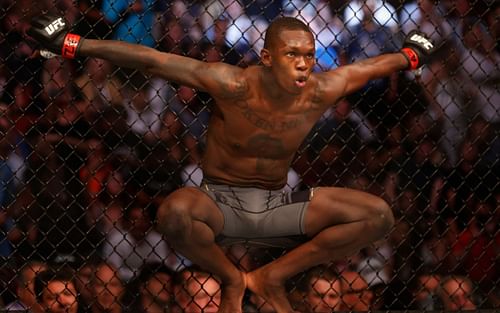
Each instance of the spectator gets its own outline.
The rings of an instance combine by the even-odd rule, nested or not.
[[[41,272],[36,275],[34,286],[38,304],[42,307],[44,313],[60,313],[58,312],[74,313],[78,313],[78,303],[76,286],[73,280],[73,272],[68,270],[58,269],[57,271],[53,270],[48,270]]]
[[[380,0],[352,0],[345,7],[343,16],[343,20],[348,28],[350,28],[363,23],[365,20],[367,12],[363,8],[364,5],[368,5],[373,13],[373,19],[378,25],[391,28],[394,32],[399,28],[399,23],[395,8],[388,1]]]
[[[303,288],[305,301],[307,306],[307,312],[334,312],[340,310],[341,302],[341,283],[340,276],[328,266],[321,265],[308,271],[304,280],[305,285]]]
[[[181,149],[188,153],[183,156],[180,162],[186,163],[181,170],[181,178],[184,185],[189,186],[199,186],[203,177],[199,165],[201,158],[201,153],[204,148],[205,140],[209,117],[211,113],[210,106],[211,99],[207,94],[198,92],[187,86],[177,86],[175,95],[170,98],[171,101],[168,108],[165,119],[168,122],[177,124],[172,126],[178,129],[176,136],[177,141],[181,143]]]
[[[299,0],[294,0],[290,1],[283,1],[282,8],[284,15],[298,18],[308,24],[315,36],[316,55],[317,61],[315,71],[325,71],[333,69],[340,65],[340,61],[338,53],[338,47],[340,43],[338,39],[341,35],[341,31],[344,27],[338,14],[333,15],[330,7],[328,1],[320,0],[307,1]]]
[[[10,156],[13,152],[15,145],[15,134],[13,131],[13,126],[9,119],[2,116],[0,116],[0,133],[2,134],[0,138],[0,257],[10,257],[13,252],[13,246],[11,245],[18,243],[22,238],[19,228],[15,224],[12,214],[11,204],[17,195],[17,189],[15,175],[14,171],[9,163]]]
[[[65,106],[69,103],[73,104],[72,100],[74,95],[73,85],[72,83],[74,75],[74,66],[70,61],[58,58],[52,58],[44,61],[40,79],[41,79],[42,87],[41,98],[43,101],[48,114],[55,114],[59,113],[56,109],[56,105],[60,108]]]
[[[351,106],[348,101],[343,100],[337,103],[334,108],[325,112],[322,119],[316,123],[308,141],[308,148],[311,154],[310,158],[311,165],[307,165],[301,171],[302,179],[310,185],[328,185],[333,184],[346,186],[352,177],[352,173],[345,169],[355,170],[353,164],[353,160],[359,151],[363,140],[361,130],[365,124],[356,119],[356,113],[351,110]],[[350,149],[342,149],[347,143]],[[309,173],[304,173],[304,171],[309,171]]]
[[[132,1],[126,0],[103,0],[101,10],[107,23],[114,27],[112,39],[136,43],[152,47],[156,46],[156,41],[152,32],[155,21],[154,2],[156,1],[148,0],[136,0]]]
[[[36,228],[33,238],[33,247],[37,256],[46,260],[54,260],[59,257],[77,259],[81,257],[86,257],[94,252],[101,234],[83,218],[87,204],[83,196],[83,186],[76,174],[84,163],[87,154],[99,148],[100,143],[88,122],[82,119],[77,103],[60,103],[60,107],[51,105],[45,118],[29,131],[36,151],[30,155],[29,164],[26,174],[26,184],[32,200],[27,205],[29,212],[24,217],[28,224],[25,228]]]
[[[373,294],[364,278],[357,272],[348,270],[341,272],[341,299],[339,307],[341,311],[369,311],[372,305],[373,298]]]
[[[500,242],[500,234],[498,231],[499,219],[500,215],[495,211],[498,211],[498,204],[495,198],[489,194],[489,191],[487,186],[476,186],[478,187],[467,201],[467,206],[463,208],[468,211],[471,216],[466,227],[451,244],[451,252],[449,258],[457,260],[458,264],[456,264],[461,271],[465,275],[486,294],[497,284],[500,262],[498,249]]]
[[[38,261],[29,261],[22,265],[16,277],[16,290],[17,300],[6,305],[5,310],[8,312],[25,310],[30,313],[42,313],[43,309],[37,301],[34,284],[35,278],[37,274],[46,270],[48,270],[46,264]]]
[[[461,66],[459,68],[463,71],[462,75],[466,80],[460,82],[462,87],[471,85],[473,88],[471,98],[472,114],[480,114],[487,122],[500,125],[500,115],[499,111],[500,105],[500,94],[499,89],[500,85],[498,82],[500,78],[500,53],[495,50],[495,42],[488,31],[487,26],[478,19],[473,17],[465,19],[463,27],[463,41],[465,48],[463,52],[459,57]]]
[[[107,235],[103,247],[103,258],[118,269],[118,274],[123,281],[128,282],[138,275],[141,267],[150,263],[160,263],[165,262],[166,265],[176,271],[181,263],[162,237],[157,231],[153,229],[153,225],[151,216],[150,207],[145,208],[139,202],[135,201],[125,210],[123,218],[122,225],[118,224]]]
[[[251,17],[258,17],[263,19],[269,22],[273,20],[280,15],[281,11],[281,5],[280,1],[253,0],[243,0],[241,1],[244,6],[246,14]]]
[[[474,286],[470,280],[463,276],[452,275],[443,278],[439,287],[437,290],[437,293],[442,305],[442,309],[446,311],[461,311],[476,310],[476,305],[473,299]]]
[[[466,71],[456,71],[457,68],[461,68],[464,62],[456,51],[453,45],[446,43],[436,50],[435,55],[435,61],[431,62],[426,70],[423,71],[421,81],[430,104],[429,111],[429,115],[439,124],[442,129],[444,140],[440,140],[448,161],[452,166],[456,165],[459,159],[459,152],[457,148],[460,142],[464,140],[464,131],[467,127],[468,122],[478,109],[474,103],[471,103],[469,99],[473,99],[477,88],[474,83],[470,83],[464,84],[471,81]],[[469,71],[475,71],[470,68],[472,63],[468,61]],[[446,56],[446,62],[439,61]]]
[[[88,38],[101,39],[107,39],[112,35],[112,30],[111,25],[108,24],[101,10],[102,6],[103,0],[79,0],[75,2],[79,11],[79,16],[77,20],[77,24],[75,26],[75,32],[79,34]]]
[[[422,271],[416,273],[413,280],[411,281],[410,286],[411,292],[412,290],[414,300],[412,305],[413,309],[420,310],[431,311],[437,309],[436,304],[436,294],[439,287],[441,278],[439,274],[434,274],[427,272]]]
[[[173,312],[174,300],[173,280],[174,272],[160,263],[148,264],[143,267],[133,285],[137,289],[134,294],[136,297],[136,302],[134,309],[134,313],[166,313]]]
[[[204,34],[210,40],[214,40],[215,20],[222,19],[228,19],[227,29],[225,38],[229,45],[241,54],[248,63],[254,63],[257,56],[263,46],[263,34],[267,28],[268,22],[256,16],[251,17],[246,14],[244,6],[240,1],[224,0],[207,0],[205,6],[205,11],[200,15],[200,20]]]
[[[149,78],[138,72],[123,71],[127,75],[122,78],[126,80],[126,87],[123,91],[124,99],[123,105],[125,109],[127,118],[127,124],[132,133],[138,138],[140,142],[150,143],[158,140],[160,129],[162,116],[166,105],[163,99],[159,98],[162,93],[154,89]]]
[[[124,306],[124,295],[126,290],[124,282],[120,278],[116,268],[104,262],[97,265],[91,279],[92,293],[93,300],[91,304],[91,313],[125,313]]]
[[[12,0],[3,2],[2,3],[3,10],[0,25],[0,57],[2,61],[2,66],[7,74],[11,83],[26,83],[31,81],[40,72],[41,66],[40,60],[30,58],[34,50],[30,41],[24,38],[25,31],[29,26],[29,21],[25,18],[27,13],[33,9],[33,1],[28,1]]]
[[[111,75],[112,68],[111,64],[107,61],[99,59],[89,58],[85,64],[85,74],[82,74],[75,79],[75,84],[81,93],[82,98],[84,105],[82,112],[89,120],[95,120],[98,113],[102,113],[107,107],[111,107],[115,108],[123,105],[123,99],[120,90],[121,86],[119,81]]]
[[[79,307],[81,312],[90,313],[91,311],[92,304],[95,300],[93,296],[93,289],[92,282],[93,276],[97,268],[102,262],[98,257],[91,257],[91,258],[84,260],[80,265],[76,266],[74,282],[77,289],[79,293]]]
[[[391,279],[391,272],[392,268],[390,267],[392,259],[393,251],[388,242],[384,240],[381,240],[374,243],[372,246],[362,249],[359,254],[359,259],[357,263],[356,269],[367,283],[371,289],[380,285],[385,285],[389,283]]]
[[[199,51],[195,44],[195,40],[185,31],[188,29],[197,29],[194,26],[190,28],[186,26],[181,22],[179,22],[179,18],[183,18],[168,13],[164,14],[162,23],[163,29],[163,33],[159,41],[159,48],[164,51],[181,55],[196,55]]]
[[[348,64],[384,53],[395,52],[400,44],[399,38],[395,36],[396,32],[385,24],[380,24],[376,17],[378,7],[376,1],[364,1],[360,9],[363,13],[363,18],[362,23],[356,23],[348,26],[341,36],[341,57],[342,63]],[[373,125],[378,125],[385,114],[389,105],[387,102],[392,101],[396,98],[397,86],[397,73],[392,73],[389,77],[373,80],[361,89],[348,97],[351,105],[359,107],[361,111]]]
[[[234,49],[230,46],[226,40],[226,37],[229,25],[229,20],[220,18],[214,21],[213,30],[213,38],[208,38],[201,48],[201,52],[204,56],[207,62],[219,62],[219,61],[234,65],[246,66],[246,65],[241,55]]]
[[[412,29],[418,29],[428,34],[433,39],[437,46],[441,44],[446,40],[451,40],[455,42],[458,37],[456,33],[457,27],[450,18],[450,14],[446,14],[447,8],[442,3],[446,1],[438,2],[430,0],[420,0],[416,1],[410,1],[404,4],[401,10],[400,19],[401,30],[404,34],[408,34]]]
[[[175,286],[175,298],[182,312],[199,313],[213,313],[218,312],[221,296],[220,281],[210,274],[195,267],[189,267],[179,272]]]

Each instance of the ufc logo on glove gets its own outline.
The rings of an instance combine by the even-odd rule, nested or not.
[[[55,32],[61,28],[59,27],[64,27],[65,25],[65,24],[62,18],[58,18],[50,24],[44,28],[48,35],[52,35]]]
[[[433,44],[426,38],[418,34],[413,34],[410,39],[411,40],[417,43],[418,43],[422,44],[425,49],[429,50],[433,48]]]

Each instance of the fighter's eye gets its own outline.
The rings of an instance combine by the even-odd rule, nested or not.
[[[287,51],[286,56],[291,57],[295,57],[296,53],[295,55],[295,52],[288,52]]]

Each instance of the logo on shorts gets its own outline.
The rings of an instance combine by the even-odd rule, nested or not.
[[[60,17],[44,28],[48,35],[52,35],[53,33],[57,31],[61,28],[65,26],[65,24],[62,18]]]

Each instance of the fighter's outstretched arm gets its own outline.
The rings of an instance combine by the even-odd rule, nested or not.
[[[237,78],[241,76],[241,68],[223,63],[209,63],[191,58],[169,53],[161,52],[152,48],[140,45],[127,43],[122,41],[85,39],[81,44],[79,51],[79,55],[94,57],[105,59],[118,66],[137,69],[179,84],[186,85],[202,91],[206,91],[221,97],[226,97],[235,94],[239,87]]]
[[[333,70],[319,76],[323,78],[325,89],[325,94],[328,96],[336,95],[339,97],[344,97],[358,90],[367,84],[371,80],[386,77],[397,71],[404,70],[416,70],[426,63],[433,50],[433,43],[422,33],[414,31],[409,34],[405,40],[404,45],[400,52],[385,54],[359,61]],[[327,82],[335,82],[330,84]]]
[[[72,58],[80,56],[95,57],[105,59],[118,66],[136,69],[161,77],[167,80],[208,92],[217,97],[233,97],[245,89],[241,78],[243,69],[223,63],[207,63],[195,59],[169,53],[161,52],[149,47],[118,41],[85,39],[75,34],[70,33],[68,22],[61,17],[52,15],[44,15],[33,19],[28,34],[39,42],[43,48],[55,55],[61,55],[66,58]]]
[[[358,62],[341,67],[330,73],[335,76],[337,81],[343,82],[342,86],[344,86],[343,90],[340,93],[340,97],[346,96],[358,90],[367,84],[371,80],[386,77],[397,71],[403,70],[409,67],[408,61],[402,53],[392,53],[378,56],[359,61]]]

